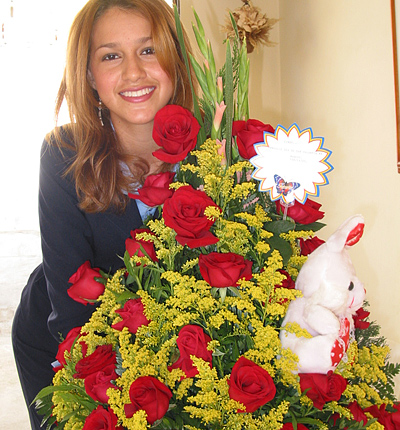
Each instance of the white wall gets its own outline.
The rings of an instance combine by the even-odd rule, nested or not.
[[[394,83],[391,32],[390,2],[379,0],[280,0],[280,40],[282,92],[282,122],[287,125],[296,122],[303,128],[312,127],[315,135],[325,136],[325,146],[333,151],[330,160],[335,170],[328,175],[330,185],[321,189],[320,201],[325,209],[327,226],[320,235],[325,238],[348,216],[357,213],[364,214],[366,224],[364,237],[350,252],[359,277],[365,284],[372,319],[378,321],[391,344],[393,360],[400,361],[400,315],[398,311],[400,303],[400,282],[399,278],[400,250],[400,176],[397,172]]]

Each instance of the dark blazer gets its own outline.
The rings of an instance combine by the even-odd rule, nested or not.
[[[70,176],[65,176],[65,172],[75,154],[71,151],[61,150],[55,145],[44,141],[41,152],[39,192],[39,214],[43,260],[42,264],[34,271],[22,293],[20,304],[15,316],[13,326],[13,341],[18,370],[27,401],[31,401],[32,394],[27,395],[26,391],[34,392],[51,382],[48,371],[40,378],[41,369],[46,367],[51,371],[51,362],[55,360],[59,341],[66,336],[70,329],[85,324],[94,310],[94,305],[82,305],[68,297],[67,290],[71,285],[68,280],[85,261],[90,261],[91,265],[111,273],[124,265],[122,260],[125,250],[125,239],[129,237],[131,231],[142,226],[142,221],[135,201],[131,199],[124,213],[117,214],[110,210],[104,213],[88,214],[79,209],[75,184]],[[35,375],[38,381],[33,387],[24,388]]]

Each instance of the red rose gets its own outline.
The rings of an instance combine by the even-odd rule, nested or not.
[[[238,280],[244,278],[249,281],[252,277],[252,262],[243,258],[245,257],[232,253],[221,253],[213,252],[207,255],[201,254],[199,257],[199,269],[202,276],[207,283],[213,287],[220,288],[233,287],[238,285]]]
[[[84,381],[85,389],[88,395],[96,401],[103,403],[108,403],[108,398],[106,392],[108,388],[115,388],[115,385],[110,381],[118,379],[118,375],[115,371],[115,365],[112,364],[105,367],[101,370],[97,372],[91,374],[86,377]]]
[[[388,429],[392,427],[386,427],[386,423],[385,422],[387,419],[389,415],[389,411],[386,411],[386,406],[385,404],[381,404],[379,408],[377,405],[373,405],[363,410],[366,412],[370,413],[373,417],[378,419],[378,422],[385,426],[385,429]]]
[[[112,345],[102,345],[97,347],[93,353],[83,358],[76,363],[75,368],[76,373],[74,374],[74,378],[78,378],[82,379],[86,378],[89,374],[95,373],[102,370],[107,366],[116,364],[116,353],[112,349]]]
[[[136,333],[138,328],[143,325],[147,326],[149,324],[149,320],[147,318],[144,314],[144,307],[141,298],[131,299],[126,302],[123,308],[115,311],[117,313],[124,319],[119,322],[112,325],[112,328],[116,329],[121,331],[124,327],[128,327],[129,332]]]
[[[272,378],[267,371],[253,362],[242,356],[235,364],[232,369],[231,375],[228,381],[229,387],[229,394],[230,398],[239,402],[245,405],[246,409],[245,411],[237,411],[242,412],[252,413],[275,397],[276,389]]]
[[[314,237],[305,240],[302,238],[299,239],[299,243],[302,256],[306,256],[313,252],[316,249],[325,242],[324,240],[317,238],[319,237],[314,236]]]
[[[103,406],[99,405],[97,409],[93,410],[90,414],[86,419],[82,430],[116,430],[121,427],[117,427],[118,418],[111,409],[107,410]]]
[[[147,240],[141,239],[136,239],[136,235],[142,233],[148,233],[152,235],[154,234],[150,230],[146,229],[136,229],[131,232],[131,238],[126,239],[125,243],[126,249],[131,257],[135,255],[141,257],[145,256],[141,249],[142,247],[152,261],[158,261],[155,250],[153,242]],[[141,265],[138,262],[137,265]]]
[[[373,417],[378,419],[378,422],[384,426],[385,430],[400,430],[400,414],[399,405],[394,405],[395,412],[390,412],[386,410],[386,404],[381,404],[379,409],[377,405],[374,405],[365,409],[364,408],[364,412],[369,412]]]
[[[299,203],[296,199],[293,205],[288,207],[287,214],[292,219],[296,222],[302,224],[309,224],[314,222],[324,217],[324,212],[320,211],[321,204],[311,200],[312,199],[307,199],[304,204]],[[280,200],[276,200],[276,208],[278,213],[284,213],[285,209],[282,205]]]
[[[210,245],[217,243],[219,239],[212,234],[209,230],[214,223],[214,221],[207,218],[204,214],[205,209],[210,206],[218,207],[213,201],[205,192],[198,190],[194,190],[190,185],[180,187],[171,198],[165,201],[163,211],[163,218],[166,225],[177,232],[176,239],[181,245],[186,245],[191,248],[195,248]]]
[[[282,426],[281,430],[294,430],[293,424],[291,423],[286,423]],[[297,423],[297,430],[307,430],[309,429],[302,424],[298,423]]]
[[[360,422],[361,422],[365,425],[368,421],[368,419],[367,417],[361,408],[356,401],[353,401],[353,402],[349,404],[348,408],[351,412],[355,421]]]
[[[87,261],[79,267],[75,274],[70,277],[68,282],[74,284],[67,291],[68,295],[74,300],[85,305],[89,303],[93,304],[93,302],[97,300],[99,296],[103,294],[105,288],[103,284],[95,280],[95,278],[101,278],[98,268],[91,268],[91,262]]]
[[[340,374],[335,374],[329,370],[328,374],[308,373],[299,374],[300,380],[300,387],[303,392],[307,389],[309,389],[306,394],[313,402],[315,407],[321,410],[326,402],[331,401],[338,401],[347,386],[347,381]]]
[[[172,397],[172,393],[168,387],[152,376],[142,376],[135,380],[131,385],[129,392],[130,399],[132,403],[124,405],[125,415],[130,419],[137,410],[144,410],[147,414],[147,421],[151,424],[163,417],[169,408],[169,402]]]
[[[358,422],[362,422],[364,425],[368,422],[368,418],[363,411],[356,401],[354,401],[348,405],[348,409],[349,409],[353,416],[353,419]],[[330,418],[333,422],[334,427],[340,416],[338,413],[334,413]],[[344,430],[348,430],[348,427],[344,427]]]
[[[177,343],[180,354],[179,358],[169,369],[181,368],[185,373],[187,377],[193,377],[198,374],[198,369],[194,366],[190,356],[195,356],[204,360],[210,363],[212,362],[212,351],[207,350],[207,346],[211,339],[203,330],[201,327],[194,325],[187,325],[180,330],[178,336]]]
[[[65,351],[71,351],[72,346],[79,336],[81,331],[81,327],[76,327],[71,329],[67,335],[63,342],[59,343],[58,350],[56,357],[57,360],[60,364],[60,366],[54,367],[53,370],[57,372],[59,370],[66,364],[65,356]],[[86,343],[83,341],[79,343],[82,345],[82,353],[84,357],[86,355],[87,347]]]
[[[250,119],[246,121],[234,121],[232,128],[232,135],[237,137],[236,141],[239,153],[243,159],[249,159],[256,155],[256,152],[254,148],[254,144],[257,143],[264,142],[264,132],[274,133],[275,131],[273,127],[269,124],[265,124],[258,120]]]
[[[278,272],[282,274],[286,277],[281,283],[274,286],[275,290],[279,288],[294,289],[295,287],[295,283],[291,277],[288,272],[282,269],[279,269]],[[285,303],[289,300],[285,298],[279,300],[278,303],[283,304]]]
[[[142,187],[138,189],[138,194],[128,193],[128,196],[133,199],[138,199],[148,206],[152,207],[160,205],[164,203],[166,199],[172,196],[173,192],[169,187],[175,175],[175,172],[164,172],[159,174],[151,175],[147,176],[144,183]]]
[[[399,430],[400,428],[400,404],[398,403],[397,403],[393,405],[393,407],[395,410],[395,412],[393,412],[390,414],[391,422],[393,423],[394,427],[395,430]]]
[[[355,328],[361,329],[365,329],[369,327],[370,323],[370,322],[363,320],[366,318],[370,315],[370,312],[366,311],[362,308],[359,308],[353,316],[353,319]]]
[[[195,148],[197,140],[197,136],[200,129],[199,123],[190,111],[180,106],[174,105],[167,105],[160,110],[155,114],[152,136],[157,145],[163,148],[152,153],[155,157],[162,161],[173,164],[183,160],[191,150]]]
[[[279,288],[294,289],[295,287],[295,283],[288,272],[282,269],[279,269],[278,272],[282,274],[286,277],[284,280],[282,280],[280,284],[276,285],[275,284],[275,288]]]

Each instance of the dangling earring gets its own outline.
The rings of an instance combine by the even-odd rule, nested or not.
[[[99,99],[98,114],[99,119],[102,126],[104,127],[104,124],[102,116],[102,103],[101,99]]]

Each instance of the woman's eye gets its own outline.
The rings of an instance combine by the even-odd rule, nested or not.
[[[150,55],[155,54],[155,52],[154,48],[150,47],[147,48],[142,51],[142,54],[146,55]]]
[[[107,54],[102,57],[102,60],[105,61],[109,61],[114,60],[120,57],[116,54],[114,54],[110,53],[112,54]]]

